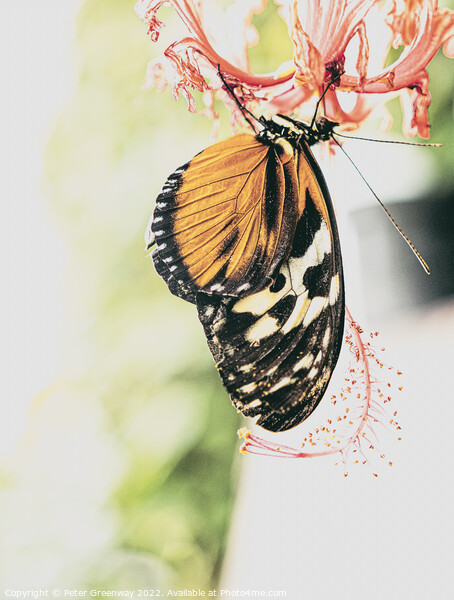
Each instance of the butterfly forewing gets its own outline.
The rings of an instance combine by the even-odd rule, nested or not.
[[[235,406],[247,416],[259,416],[258,424],[271,431],[283,431],[295,426],[306,418],[316,407],[324,393],[339,355],[343,332],[344,310],[344,289],[339,241],[330,197],[319,168],[306,144],[301,142],[298,160],[298,166],[300,205],[304,203],[304,209],[298,221],[289,256],[283,263],[273,283],[264,289],[239,299],[222,297],[217,299],[201,293],[197,298],[199,317],[204,327],[208,342],[224,383]]]
[[[157,200],[151,227],[157,246],[152,256],[158,273],[166,280],[172,293],[194,302],[196,292],[241,296],[264,288],[272,282],[282,262],[288,255],[300,210],[298,206],[297,167],[292,147],[284,153],[277,145],[266,145],[250,134],[239,134],[206,149],[170,176]]]

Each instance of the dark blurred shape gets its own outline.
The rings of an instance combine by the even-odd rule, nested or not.
[[[361,272],[366,306],[369,314],[379,316],[391,311],[399,312],[407,308],[429,303],[450,295],[454,294],[454,189],[450,188],[428,194],[412,201],[389,203],[389,209],[396,220],[421,253],[431,269],[431,274],[427,275],[411,251],[387,218],[380,206],[357,211],[352,215],[358,231],[361,253]]]

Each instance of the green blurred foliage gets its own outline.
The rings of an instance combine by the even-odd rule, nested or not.
[[[240,422],[223,389],[209,353],[195,309],[170,295],[144,250],[144,232],[157,195],[168,174],[208,144],[212,125],[204,116],[188,114],[185,101],[173,102],[170,92],[142,91],[147,62],[157,51],[147,38],[145,27],[135,15],[132,3],[121,0],[87,0],[79,14],[76,52],[80,74],[76,90],[60,117],[48,148],[45,168],[52,208],[69,249],[69,266],[65,286],[71,322],[65,360],[78,393],[94,393],[103,403],[106,429],[114,438],[125,460],[123,477],[108,505],[117,515],[116,545],[111,556],[101,556],[78,583],[100,588],[137,585],[139,581],[148,585],[166,584],[213,588],[220,571],[237,477],[239,441],[235,434]]]
[[[259,13],[254,16],[253,23],[259,32],[260,36],[258,44],[250,48],[249,53],[251,68],[254,72],[273,72],[283,63],[293,58],[293,45],[289,37],[286,23],[278,16],[278,7],[272,2],[268,2],[263,12]]]

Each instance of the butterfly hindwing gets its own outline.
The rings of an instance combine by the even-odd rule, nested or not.
[[[223,297],[214,298],[202,293],[196,297],[199,317],[204,327],[209,346],[233,404],[247,416],[259,416],[257,424],[271,431],[287,430],[302,422],[317,406],[327,386],[339,355],[343,333],[344,311],[344,289],[339,240],[330,198],[322,174],[308,147],[302,146],[299,158],[300,195],[304,198],[305,209],[299,219],[289,256],[283,263],[273,283],[265,289],[239,299]]]
[[[171,292],[194,303],[196,292],[240,296],[265,288],[271,283],[281,264],[288,254],[295,230],[299,211],[298,198],[297,166],[292,149],[264,143],[251,134],[239,134],[206,149],[173,173],[168,179],[157,200],[150,229],[157,244],[152,256],[156,269],[168,284]]]

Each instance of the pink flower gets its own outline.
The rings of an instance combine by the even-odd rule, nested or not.
[[[385,100],[400,95],[405,116],[404,131],[409,136],[429,137],[428,107],[430,103],[427,66],[442,45],[448,57],[454,57],[454,12],[447,9],[439,10],[437,0],[390,0],[383,6],[380,0],[275,0],[281,17],[287,24],[294,51],[292,60],[280,66],[274,73],[264,74],[252,73],[248,58],[248,49],[258,40],[258,33],[252,23],[253,16],[264,9],[267,0],[236,0],[223,12],[215,0],[139,0],[135,10],[148,26],[152,41],[157,41],[162,24],[155,15],[163,4],[170,4],[178,14],[188,30],[188,35],[172,43],[164,52],[165,58],[154,61],[150,66],[148,84],[164,87],[172,81],[174,98],[181,93],[187,98],[190,112],[196,109],[191,90],[219,94],[225,102],[229,102],[218,76],[218,64],[226,78],[236,89],[243,102],[253,109],[260,103],[265,114],[294,113],[301,117],[311,114],[306,103],[321,93],[323,86],[346,66],[336,88],[326,93],[324,105],[325,116],[348,128],[357,127],[377,105],[379,98]],[[390,47],[404,48],[394,64],[384,67]],[[355,93],[354,107],[346,110],[343,106],[346,93]]]

